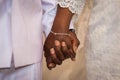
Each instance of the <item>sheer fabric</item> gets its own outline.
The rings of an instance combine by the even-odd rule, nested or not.
[[[71,12],[74,13],[78,14],[81,13],[82,10],[84,6],[85,2],[85,0],[58,0],[58,4],[62,7],[66,7],[67,8],[68,7]]]

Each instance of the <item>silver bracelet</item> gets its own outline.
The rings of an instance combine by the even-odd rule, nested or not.
[[[55,35],[59,35],[70,36],[70,34],[68,33],[58,33],[51,31],[50,32]]]

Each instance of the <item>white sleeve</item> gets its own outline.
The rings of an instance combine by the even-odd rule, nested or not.
[[[43,30],[46,36],[48,35],[50,31],[53,24],[54,19],[56,14],[57,8],[57,0],[42,0],[42,6],[43,12],[43,16],[42,20]]]
[[[58,0],[57,4],[58,3],[61,7],[69,8],[69,10],[73,13],[80,14],[81,13],[83,8],[85,4],[85,1],[87,0]]]

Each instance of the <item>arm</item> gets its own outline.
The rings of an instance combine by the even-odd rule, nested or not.
[[[80,14],[84,6],[85,2],[85,0],[42,0],[43,15],[43,19],[42,22],[43,26],[43,30],[45,33],[47,37],[49,33],[53,24],[54,19],[56,14],[57,6],[58,3],[62,8],[68,8],[70,12],[71,10],[72,13],[79,14]],[[73,22],[75,21],[71,22],[69,28],[72,29],[74,28],[74,23]]]
[[[61,33],[68,33],[69,32],[69,28],[70,22],[72,18],[73,14],[68,8],[63,8],[58,5],[57,13],[53,23],[52,29],[51,30],[55,32],[59,33],[63,32]]]

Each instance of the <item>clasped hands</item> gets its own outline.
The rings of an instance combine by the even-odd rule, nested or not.
[[[56,67],[56,65],[61,65],[64,60],[70,58],[71,58],[72,61],[75,61],[75,57],[76,55],[75,51],[76,51],[80,43],[76,36],[77,35],[73,32],[69,31],[70,36],[64,35],[55,35],[52,33],[49,34],[45,41],[44,46],[44,53],[45,51],[44,56],[45,56],[48,69],[52,70],[51,69]]]

